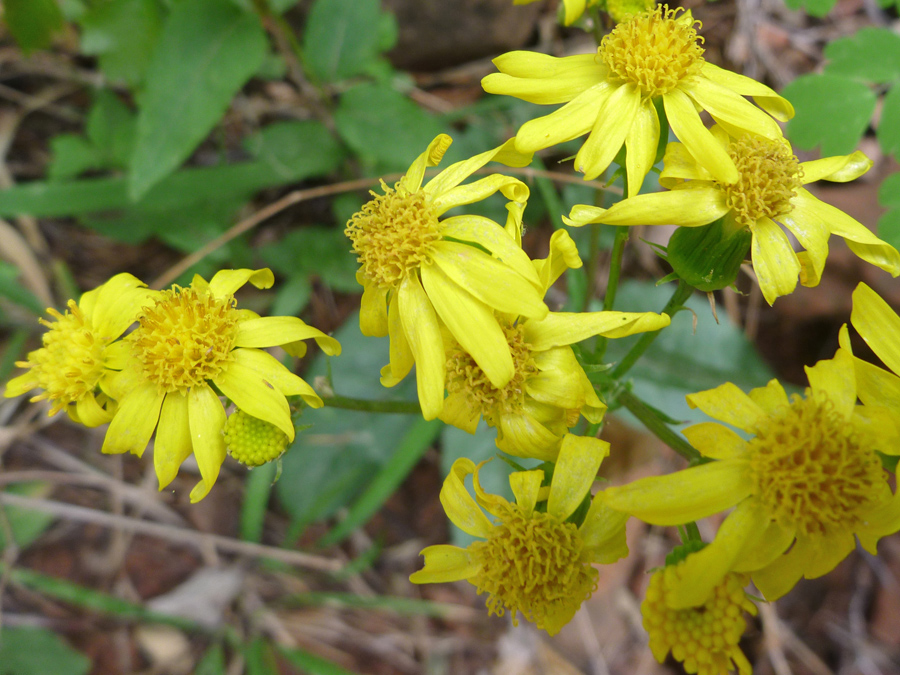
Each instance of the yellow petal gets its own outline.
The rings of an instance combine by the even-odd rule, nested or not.
[[[466,458],[460,458],[453,462],[450,473],[443,483],[440,494],[440,500],[446,514],[453,524],[468,534],[487,539],[494,528],[465,486],[465,478],[475,472],[476,466],[472,461]]]
[[[160,410],[165,394],[160,392],[155,384],[147,383],[136,387],[120,400],[117,411],[111,422],[103,443],[102,452],[108,454],[115,454],[129,452],[141,456],[149,442],[158,421]]]
[[[767,418],[765,411],[746,394],[732,383],[725,383],[716,388],[692,394],[686,396],[687,403],[692,408],[698,408],[711,417],[727,423],[749,433],[755,433],[758,425]]]
[[[766,415],[770,416],[775,414],[780,410],[789,406],[790,402],[783,387],[776,379],[771,379],[765,387],[755,388],[749,392],[749,397],[762,408]]]
[[[626,151],[626,170],[628,185],[628,196],[633,196],[639,193],[645,177],[654,166],[660,133],[660,125],[655,106],[648,99],[639,106],[633,123],[625,139]]]
[[[327,355],[340,355],[340,345],[337,340],[327,335],[318,329],[308,325],[297,317],[278,316],[253,319],[240,322],[236,331],[234,347],[261,348],[270,347],[307,339],[314,338],[319,346]]]
[[[866,515],[865,522],[858,529],[857,535],[861,543],[867,551],[873,555],[877,554],[877,543],[880,538],[897,532],[900,528],[900,490],[888,499],[884,500],[878,507],[870,511]]]
[[[739,176],[733,161],[711,133],[703,124],[690,98],[680,89],[676,88],[663,95],[664,106],[671,129],[692,155],[719,181],[726,183],[737,183]]]
[[[802,181],[804,185],[820,180],[826,180],[834,182],[848,182],[854,180],[864,174],[873,166],[873,162],[862,152],[858,150],[849,155],[829,157],[801,163],[802,175]]]
[[[576,375],[581,368],[571,348],[564,347],[536,353],[534,359],[539,372],[526,380],[525,385],[527,394],[539,402],[565,409],[575,409],[584,404],[585,400],[582,382]]]
[[[509,479],[510,485],[517,504],[525,516],[531,516],[538,501],[541,485],[545,473],[541,470],[532,470],[530,471],[517,471],[510,474]]]
[[[391,299],[388,314],[388,324],[390,340],[389,351],[389,364],[382,370],[381,384],[386,387],[392,387],[399,383],[410,371],[415,363],[415,359],[406,336],[402,320],[398,296],[395,292]]]
[[[516,145],[520,150],[534,152],[579,137],[589,132],[596,122],[599,109],[613,91],[614,87],[605,81],[584,91],[558,110],[548,115],[527,121],[518,131],[516,137]]]
[[[775,121],[767,114],[730,89],[703,77],[696,77],[678,87],[712,116],[714,120],[739,130],[771,139],[778,139],[782,137],[781,129]]]
[[[219,398],[209,386],[196,386],[191,388],[188,397],[188,410],[190,430],[194,454],[199,467],[202,479],[190,492],[191,503],[196,503],[205,497],[213,487],[225,458],[226,454],[223,431],[226,420],[225,410]]]
[[[663,169],[658,180],[662,186],[670,189],[686,180],[698,181],[697,180],[710,182],[714,181],[712,175],[695,160],[682,143],[672,142],[667,144],[663,162]]]
[[[491,150],[479,154],[471,158],[455,163],[442,171],[424,186],[423,191],[434,199],[436,199],[458,185],[475,172],[492,160],[510,167],[524,167],[531,163],[532,153],[525,151],[518,147],[514,139],[510,139],[503,144]]]
[[[795,235],[801,245],[806,251],[811,269],[803,268],[806,278],[804,285],[808,287],[815,286],[821,277],[829,251],[828,240],[830,236],[828,228],[824,222],[801,210],[795,210],[778,217],[779,221]]]
[[[385,337],[388,333],[388,326],[386,306],[387,302],[387,289],[381,289],[372,283],[365,283],[361,302],[360,317],[360,329],[363,335],[371,337]]]
[[[416,364],[416,376],[418,396],[423,415],[426,420],[435,419],[440,414],[443,404],[446,359],[440,329],[435,311],[416,275],[409,275],[401,284],[398,294],[398,308],[405,336]],[[430,265],[423,269],[431,269]]]
[[[628,518],[627,514],[609,508],[605,503],[601,493],[594,497],[589,510],[582,525],[579,529],[585,551],[592,562],[603,564],[609,564],[627,556],[628,552],[625,527]]]
[[[681,431],[688,440],[703,456],[713,459],[728,459],[741,457],[746,451],[747,444],[745,440],[732,430],[720,424],[712,422],[705,422],[690,426]]]
[[[497,448],[509,454],[520,457],[534,458],[545,461],[555,461],[558,455],[561,438],[550,431],[535,419],[526,414],[501,415],[499,433],[496,442]]]
[[[260,373],[235,359],[229,365],[227,369],[216,376],[214,382],[221,392],[239,408],[251,416],[267,422],[275,426],[288,436],[290,441],[294,440],[295,431],[290,415],[290,410],[284,394],[270,385]]]
[[[549,256],[545,259],[537,259],[532,261],[540,279],[544,294],[566,270],[582,268],[583,264],[576,245],[567,231],[560,229],[555,231],[551,237],[549,247]]]
[[[404,177],[400,181],[403,187],[412,192],[418,192],[421,187],[426,167],[433,167],[438,165],[446,151],[452,143],[452,138],[445,134],[438,134],[431,142],[424,152],[419,155],[409,168]]]
[[[564,23],[567,26],[572,25],[584,13],[586,2],[586,0],[564,0],[564,6],[565,10]]]
[[[463,430],[471,434],[475,433],[481,417],[480,411],[470,406],[467,397],[463,394],[455,393],[450,393],[444,401],[442,410],[439,419],[445,423]]]
[[[89,428],[94,428],[110,422],[112,418],[112,414],[98,403],[93,393],[88,393],[79,399],[75,405],[77,418],[79,423]]]
[[[851,317],[852,324],[869,346],[894,373],[900,374],[900,318],[888,304],[877,293],[864,283],[860,283],[852,294],[853,305]]]
[[[852,417],[857,398],[853,361],[853,357],[844,350],[839,350],[831,360],[821,360],[811,367],[804,367],[813,395],[826,397],[832,404],[836,412],[847,421]]]
[[[10,380],[6,385],[4,392],[4,397],[9,398],[15,397],[29,392],[39,387],[39,383],[34,371],[27,362],[21,362],[20,367],[28,367],[29,369],[24,373]]]
[[[764,217],[758,221],[752,229],[753,234],[751,246],[753,267],[761,290],[766,301],[771,305],[777,298],[791,293],[796,286],[800,271],[800,263],[787,237],[779,226],[769,219]]]
[[[836,537],[819,537],[815,539],[799,536],[795,544],[786,554],[752,575],[753,582],[769,602],[775,601],[791,590],[801,577],[814,578],[830,571],[854,548],[854,541],[852,535],[844,534]]]
[[[725,202],[724,193],[718,188],[705,184],[687,184],[671,191],[641,194],[616,203],[610,208],[605,210],[598,207],[576,205],[563,221],[569,226],[580,226],[590,223],[601,223],[613,225],[673,225],[693,227],[709,224],[731,211]]]
[[[530,51],[513,51],[497,57],[493,62],[501,72],[491,74],[482,79],[482,86],[487,93],[509,95],[527,101],[540,104],[557,104],[569,101],[585,90],[604,81],[605,69],[597,66],[594,53],[575,55],[561,58]]]
[[[900,411],[900,378],[890,372],[854,357],[854,370],[857,383],[858,395],[865,405],[872,406],[884,405]]]
[[[423,549],[420,554],[425,557],[424,568],[410,575],[410,581],[417,584],[430,583],[441,583],[468,579],[479,572],[479,566],[470,560],[466,549],[448,545],[435,545]]]
[[[161,409],[160,419],[153,450],[154,465],[159,484],[160,491],[164,488],[176,477],[178,470],[182,463],[192,452],[192,445],[188,414],[189,410],[187,396],[176,392],[167,395]]]
[[[91,320],[96,335],[108,339],[118,338],[133,323],[139,318],[142,307],[153,305],[161,293],[148,289],[144,283],[130,274],[124,273],[116,275],[96,290],[96,305]]]
[[[623,337],[637,333],[658,330],[669,325],[670,319],[669,315],[652,313],[602,312],[580,313],[551,312],[543,319],[531,319],[525,325],[524,338],[536,352],[560,346],[573,344],[595,335],[601,335],[612,338]]]
[[[627,84],[615,88],[598,109],[596,119],[587,140],[576,155],[574,164],[576,171],[584,173],[585,180],[592,180],[599,176],[609,165],[622,147],[641,106],[641,93],[634,84]],[[646,105],[653,105],[647,100]]]
[[[547,512],[561,520],[567,519],[579,506],[589,494],[602,461],[609,454],[610,444],[597,438],[566,434],[562,440],[551,483],[550,492],[547,508]]]
[[[769,565],[787,551],[795,540],[795,529],[783,526],[772,520],[764,527],[759,528],[754,537],[748,538],[736,561],[733,568],[735,572],[752,572],[763,568]]]
[[[481,201],[499,191],[509,199],[520,202],[526,202],[531,192],[527,185],[516,178],[499,174],[493,174],[482,179],[446,190],[431,201],[435,216],[441,216],[449,210],[456,207]]]
[[[702,75],[717,83],[739,94],[753,97],[755,102],[764,110],[779,121],[786,122],[794,116],[794,108],[788,100],[778,95],[775,91],[751,78],[738,74],[705,61],[702,67]]]
[[[270,269],[263,268],[256,270],[247,269],[225,270],[218,271],[209,282],[209,289],[215,297],[219,298],[234,294],[240,288],[249,282],[258,289],[269,289],[274,283],[274,276]]]
[[[314,408],[320,408],[323,404],[322,400],[310,385],[300,377],[293,373],[274,357],[268,353],[257,349],[238,349],[233,352],[234,361],[259,374],[263,380],[286,396],[300,395],[306,404]]]
[[[733,506],[749,495],[753,489],[747,462],[735,460],[721,460],[690,468],[668,475],[643,478],[623,486],[608,488],[603,492],[607,505],[654,525],[678,525],[702,518],[724,510]]]

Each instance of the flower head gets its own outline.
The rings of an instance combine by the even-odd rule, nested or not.
[[[529,121],[517,132],[516,147],[523,152],[531,152],[589,134],[575,158],[575,168],[589,180],[597,177],[608,167],[624,144],[629,195],[636,195],[655,160],[660,134],[660,124],[654,101],[661,101],[672,130],[694,156],[705,157],[710,172],[718,181],[733,182],[738,176],[734,162],[703,125],[698,110],[706,110],[717,122],[736,132],[748,132],[771,139],[780,138],[781,130],[769,114],[784,122],[794,115],[792,105],[765,85],[707,63],[691,12],[662,5],[628,17],[604,38],[596,53],[559,58],[528,52],[512,52],[493,60],[500,72],[489,75],[481,82],[486,92],[511,95],[537,104],[567,104],[552,114]],[[754,106],[742,96],[751,96],[764,110]]]
[[[607,209],[584,205],[575,206],[566,222],[575,226],[599,222],[616,225],[650,225],[673,224],[685,227],[700,227],[722,218],[731,230],[747,229],[752,233],[751,251],[753,266],[764,296],[769,303],[793,291],[799,279],[805,286],[818,285],[828,253],[828,239],[832,233],[843,237],[851,250],[864,260],[897,276],[900,272],[900,253],[850,216],[816,198],[803,186],[818,180],[845,182],[858,178],[872,166],[871,161],[861,152],[800,163],[788,142],[744,134],[736,138],[730,137],[721,125],[711,129],[717,144],[733,161],[738,171],[736,179],[723,181],[714,175],[709,164],[697,161],[687,146],[680,143],[669,143],[660,182],[669,191],[640,195],[624,200]],[[798,240],[805,251],[796,253],[780,225],[785,226]]]
[[[321,407],[322,401],[312,388],[261,348],[280,345],[297,356],[306,349],[299,341],[313,338],[327,354],[340,354],[339,342],[294,317],[258,317],[255,313],[237,308],[233,293],[248,282],[260,288],[269,288],[274,280],[271,270],[221,270],[208,282],[196,275],[189,288],[176,287],[162,293],[140,315],[137,328],[126,339],[112,346],[111,360],[119,372],[110,380],[110,390],[120,404],[104,440],[103,452],[142,454],[155,430],[154,462],[161,489],[173,480],[181,463],[193,452],[200,467],[202,479],[190,494],[194,503],[205,497],[215,482],[225,455],[225,409],[218,395],[222,393],[246,413],[279,429],[291,441],[295,435],[286,396],[299,395],[311,407]]]
[[[589,494],[598,469],[609,448],[608,444],[597,439],[567,435],[563,441],[549,488],[542,486],[545,476],[542,470],[522,471],[511,474],[510,484],[516,497],[515,503],[483,491],[478,478],[479,466],[464,457],[455,461],[441,491],[441,501],[450,520],[462,530],[484,540],[475,542],[465,549],[446,545],[432,546],[422,550],[426,566],[409,578],[414,583],[434,583],[466,579],[487,595],[489,613],[502,615],[509,610],[515,624],[518,612],[550,634],[555,634],[567,623],[595,588],[598,574],[591,563],[611,563],[627,554],[624,529],[626,516],[607,509],[596,496],[582,522],[572,522],[571,517]],[[473,475],[474,500],[467,490],[464,482],[468,475]],[[492,523],[485,511],[495,519]]]
[[[28,354],[27,360],[16,365],[29,371],[9,381],[3,394],[7,397],[17,396],[35,389],[43,390],[32,401],[47,399],[51,404],[49,415],[65,410],[74,420],[93,428],[111,420],[114,403],[108,395],[107,379],[112,375],[108,347],[136,321],[142,306],[152,303],[157,294],[132,275],[123,273],[115,276],[101,286],[83,295],[79,303],[69,299],[64,315],[52,308],[46,311],[53,317],[53,321],[39,320],[48,330],[42,337],[42,347]]]
[[[658,662],[663,663],[669,651],[676,660],[683,663],[686,672],[701,675],[720,675],[736,668],[741,675],[750,675],[753,668],[738,645],[746,628],[743,611],[755,615],[758,609],[743,590],[750,578],[743,574],[728,573],[714,588],[708,599],[702,605],[681,609],[673,609],[667,604],[668,584],[675,576],[674,566],[668,566],[652,574],[641,608],[644,628],[648,631],[650,648]]]
[[[503,387],[494,386],[471,356],[455,341],[451,342],[447,355],[447,396],[440,418],[445,422],[474,433],[479,419],[483,417],[489,425],[498,429],[497,446],[509,454],[555,461],[562,438],[582,414],[594,424],[600,421],[606,409],[576,358],[570,345],[595,335],[622,337],[641,332],[658,330],[668,325],[670,320],[666,314],[611,312],[551,313],[542,319],[504,315],[499,318],[515,365],[514,377]],[[564,230],[557,230],[551,239],[549,258],[533,262],[546,292],[567,267],[581,267],[582,262],[573,241]]]
[[[495,149],[449,166],[422,186],[425,168],[438,165],[452,139],[440,134],[413,163],[405,176],[392,188],[383,185],[384,195],[377,195],[349,220],[345,231],[361,264],[357,277],[364,288],[360,318],[361,331],[368,336],[390,335],[390,364],[381,371],[384,386],[395,386],[416,365],[417,388],[424,416],[431,420],[439,415],[444,389],[443,325],[468,352],[494,385],[502,388],[514,377],[514,366],[505,335],[494,315],[494,310],[538,318],[547,314],[535,268],[515,240],[529,190],[520,180],[495,174],[462,186],[462,181],[491,160],[511,166],[526,166],[532,157],[515,151],[512,140]],[[461,215],[440,219],[449,209],[478,201],[499,191],[509,200],[507,230],[485,217]]]
[[[756,585],[770,601],[784,595],[801,577],[814,578],[829,572],[855,547],[854,534],[873,555],[879,538],[900,529],[900,498],[892,493],[887,476],[875,451],[896,448],[896,430],[889,420],[872,416],[856,404],[857,392],[852,357],[841,349],[834,358],[806,369],[811,384],[804,397],[788,398],[782,386],[775,380],[746,394],[730,383],[687,397],[690,405],[753,436],[747,441],[720,423],[703,423],[687,428],[683,433],[703,455],[715,461],[665,476],[648,478],[605,491],[608,505],[655,524],[673,525],[688,522],[737,506],[722,524],[713,542],[679,566],[680,581],[672,590],[669,604],[677,609],[702,604],[728,571],[751,572]]]

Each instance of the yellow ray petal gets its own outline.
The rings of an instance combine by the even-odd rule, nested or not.
[[[525,413],[518,415],[503,415],[500,420],[500,426],[496,444],[499,449],[514,456],[534,458],[546,461],[555,461],[558,455],[561,438],[550,431],[536,420]]]
[[[566,434],[562,441],[552,479],[547,507],[547,512],[561,520],[567,519],[579,506],[590,492],[591,486],[595,480],[602,461],[609,454],[610,444],[597,438]]]
[[[289,407],[284,395],[278,390],[272,387],[259,372],[236,360],[231,362],[228,368],[215,378],[214,382],[221,392],[245,413],[274,425],[287,435],[290,441],[294,440],[295,432],[291,419]]]
[[[400,182],[409,192],[418,192],[421,187],[426,167],[437,166],[445,153],[452,143],[452,138],[445,134],[438,134],[431,142],[424,152],[415,159]]]
[[[238,324],[234,345],[236,347],[261,348],[275,346],[297,341],[313,338],[326,354],[335,356],[340,354],[340,345],[337,340],[327,335],[320,330],[308,325],[297,317],[279,316],[271,316],[243,321]]]
[[[193,489],[190,494],[191,503],[196,503],[205,497],[213,487],[225,458],[226,454],[223,431],[226,420],[225,410],[218,397],[209,386],[192,387],[188,395],[189,422],[194,454],[199,467],[202,479]]]
[[[854,368],[859,398],[868,406],[884,405],[900,411],[900,378],[890,372],[854,357]]]
[[[738,179],[738,173],[733,161],[721,145],[704,125],[690,98],[682,91],[676,88],[663,95],[664,106],[671,129],[692,155],[719,181],[726,183],[735,183]]]
[[[613,91],[614,87],[605,81],[586,90],[559,109],[548,115],[527,121],[518,131],[516,137],[516,145],[521,151],[532,152],[574,139],[587,133],[595,125],[598,111]]]
[[[601,335],[612,338],[623,337],[637,333],[658,330],[669,325],[670,317],[666,314],[615,312],[606,312],[576,313],[552,312],[542,319],[531,319],[525,325],[524,337],[534,350],[539,351],[576,343],[595,335]]]
[[[502,55],[492,61],[501,73],[493,73],[482,79],[482,86],[486,92],[511,96],[534,103],[543,104],[557,104],[569,101],[585,90],[604,81],[606,71],[596,63],[595,54],[582,54],[559,58],[535,52],[525,51],[514,51]]]
[[[160,410],[165,394],[160,392],[155,384],[147,383],[136,387],[120,400],[118,408],[105,437],[102,448],[102,453],[113,454],[128,452],[141,456],[150,440],[159,418]]]
[[[439,197],[458,185],[476,171],[492,160],[510,167],[524,167],[531,163],[532,153],[518,149],[514,139],[510,139],[503,144],[495,148],[449,166],[432,179],[423,187],[423,191],[434,199]]]
[[[209,290],[215,297],[219,298],[234,294],[240,288],[249,282],[258,289],[269,289],[274,283],[274,276],[270,269],[263,268],[256,270],[249,269],[225,270],[218,271],[209,282]]]
[[[686,180],[697,181],[705,181],[710,183],[709,187],[713,187],[712,183],[714,179],[712,175],[695,160],[682,143],[672,142],[667,144],[663,162],[663,169],[660,175],[659,181],[662,186],[670,189]]]
[[[806,212],[801,207],[800,211],[794,210],[789,213],[779,216],[778,220],[794,234],[805,251],[812,270],[803,269],[807,279],[803,284],[809,287],[817,285],[817,282],[821,277],[829,251],[828,241],[830,236],[830,232],[826,224],[821,220]],[[815,279],[816,283],[809,283]]]
[[[390,340],[389,347],[389,364],[382,369],[381,376],[381,384],[386,387],[392,387],[399,383],[410,371],[415,363],[414,356],[406,336],[401,316],[400,305],[397,294],[393,294],[390,303],[388,314],[388,324]]]
[[[775,521],[771,521],[764,527],[759,528],[755,537],[748,538],[736,561],[733,568],[735,572],[752,572],[763,568],[769,565],[787,551],[795,540],[795,529],[782,526]]]
[[[398,294],[398,308],[405,336],[416,364],[416,378],[418,395],[423,416],[427,420],[435,419],[440,414],[443,404],[446,359],[438,319],[429,297],[434,298],[432,294],[426,295],[417,277],[410,275],[401,284]],[[429,270],[431,266],[423,268]]]
[[[770,416],[775,414],[781,409],[789,406],[790,402],[783,387],[775,378],[768,382],[766,386],[752,389],[749,393],[749,397],[762,408],[766,415]]]
[[[608,209],[581,205],[576,205],[563,221],[569,226],[580,226],[591,223],[601,223],[613,225],[673,225],[693,227],[709,224],[731,211],[725,202],[724,193],[714,186],[703,184],[687,184],[669,191],[643,194],[618,202]]]
[[[554,232],[550,239],[549,254],[546,259],[537,259],[532,261],[540,279],[544,294],[566,270],[582,268],[583,264],[576,245],[567,231],[560,229]]]
[[[852,356],[844,350],[839,350],[831,360],[821,360],[811,367],[804,367],[813,394],[827,398],[832,404],[836,412],[847,421],[852,417],[857,398],[855,377]]]
[[[781,129],[773,118],[730,89],[703,77],[696,77],[678,87],[697,103],[699,107],[705,110],[716,120],[737,129],[774,140],[782,137]]]
[[[373,283],[361,282],[364,286],[360,312],[360,329],[363,335],[374,337],[383,337],[388,334],[387,315],[387,289],[380,289]],[[357,274],[358,281],[361,275]]]
[[[660,125],[655,106],[648,100],[641,102],[633,123],[625,139],[626,151],[626,172],[628,184],[628,196],[633,196],[639,193],[645,177],[649,173],[655,162],[660,133]]]
[[[564,7],[565,11],[564,20],[564,24],[568,26],[572,25],[585,12],[586,0],[564,0]]]
[[[424,549],[419,553],[425,557],[424,568],[410,575],[410,582],[418,584],[429,583],[442,583],[468,579],[477,574],[480,568],[476,563],[471,562],[466,549],[448,545],[435,545]]]
[[[113,339],[119,337],[133,323],[138,319],[142,307],[153,305],[160,292],[149,289],[142,281],[130,274],[125,273],[116,275],[96,290],[96,310],[90,318],[96,335]]]
[[[516,178],[499,174],[494,174],[479,180],[454,187],[445,191],[433,199],[431,203],[436,216],[441,216],[449,210],[456,207],[481,201],[499,191],[509,199],[520,202],[526,202],[531,192],[525,183]]]
[[[771,305],[779,297],[790,294],[796,287],[801,268],[799,260],[788,239],[780,227],[768,218],[761,218],[752,229],[751,257],[760,288],[766,301]]]
[[[860,283],[854,291],[852,297],[853,305],[851,317],[852,324],[869,346],[893,372],[900,375],[900,318],[888,304],[877,293],[864,283]]]
[[[160,420],[153,451],[154,466],[159,483],[160,491],[164,488],[176,477],[178,470],[182,463],[192,452],[192,445],[188,413],[189,415],[188,399],[186,395],[175,392],[166,396],[160,414]]]
[[[788,100],[780,96],[772,89],[750,78],[719,67],[705,60],[702,69],[702,74],[714,82],[742,95],[751,96],[760,107],[779,121],[786,122],[794,116],[794,108]]]
[[[240,349],[233,352],[234,361],[258,373],[262,378],[285,396],[291,396],[300,395],[309,407],[318,408],[322,407],[323,403],[321,399],[312,387],[304,380],[289,370],[279,361],[269,353],[254,349]]]
[[[597,111],[597,116],[588,138],[576,155],[574,166],[576,170],[584,174],[585,180],[592,180],[599,176],[609,165],[622,147],[638,115],[639,108],[642,104],[640,91],[633,84],[626,84],[615,88],[606,99]],[[630,195],[635,192],[629,188]],[[645,105],[653,105],[648,101]]]
[[[686,395],[687,404],[692,408],[698,408],[711,417],[727,423],[749,433],[755,433],[760,422],[764,421],[767,417],[765,411],[746,394],[733,383],[725,383],[713,389]]]
[[[467,458],[460,458],[453,462],[450,473],[444,481],[440,494],[440,501],[448,518],[458,527],[465,532],[477,537],[488,538],[494,528],[465,486],[465,478],[475,472],[475,464]]]
[[[804,185],[820,180],[826,180],[834,182],[848,182],[854,180],[864,174],[873,166],[873,162],[862,151],[856,151],[849,155],[829,157],[801,163],[802,175],[802,181]]]
[[[470,406],[467,398],[464,394],[458,393],[450,393],[444,401],[443,407],[439,419],[445,423],[463,430],[474,435],[481,417],[480,411]]]
[[[539,498],[540,489],[545,473],[541,470],[532,470],[530,471],[517,471],[510,474],[509,479],[510,485],[517,504],[525,516],[530,516],[534,510]]]
[[[884,500],[880,506],[867,513],[865,523],[858,527],[857,535],[864,548],[874,556],[877,552],[877,543],[881,537],[896,533],[900,528],[900,490],[888,499]]]
[[[89,393],[78,400],[75,404],[75,414],[79,423],[89,428],[94,428],[110,422],[112,418],[112,413],[102,407],[97,401],[93,393]],[[72,410],[72,406],[68,406],[67,412]]]
[[[683,429],[682,433],[697,450],[706,457],[714,459],[724,459],[739,458],[746,452],[747,442],[735,432],[719,423],[709,422],[703,422]]]
[[[603,564],[609,564],[627,556],[628,551],[625,526],[629,515],[609,508],[605,503],[601,494],[597,494],[592,501],[591,506],[579,531],[584,545],[584,550],[592,562]]]

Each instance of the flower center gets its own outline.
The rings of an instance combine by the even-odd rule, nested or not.
[[[42,338],[43,347],[29,354],[28,361],[18,364],[24,367],[31,367],[39,385],[44,391],[33,400],[49,399],[52,403],[51,415],[94,391],[103,371],[102,353],[105,341],[95,338],[90,328],[86,325],[84,316],[74,300],[69,300],[68,309],[64,315],[51,308],[47,311],[56,319],[53,323],[40,318],[39,322],[49,329]]]
[[[738,645],[746,626],[742,611],[755,615],[758,610],[743,590],[749,580],[747,575],[730,573],[715,588],[707,601],[701,606],[677,610],[669,608],[666,601],[666,573],[671,567],[652,576],[641,608],[644,626],[649,635],[651,649],[661,662],[670,649],[675,659],[684,663],[685,671],[693,673],[726,673],[736,669],[732,662],[739,666],[746,664],[747,668],[739,667],[740,673],[749,672],[749,663]]]
[[[249,467],[257,467],[276,459],[284,453],[288,440],[288,436],[275,426],[263,420],[253,417],[240,409],[228,416],[224,429],[225,444],[228,452],[234,459]]]
[[[756,497],[776,521],[805,535],[822,535],[832,532],[853,529],[858,525],[885,483],[882,465],[873,449],[862,443],[857,430],[835,411],[832,402],[824,397],[802,399],[796,395],[790,406],[779,416],[770,419],[749,443],[751,453],[750,470],[757,486]]]
[[[433,244],[441,238],[438,219],[422,191],[412,193],[398,185],[392,190],[382,180],[383,196],[372,192],[373,198],[348,221],[345,233],[351,240],[364,277],[383,289],[394,289],[413,271],[429,260]]]
[[[446,365],[448,393],[452,394],[463,393],[472,409],[479,410],[489,424],[496,426],[499,422],[498,415],[519,413],[524,406],[527,379],[538,372],[529,344],[525,342],[522,323],[508,327],[501,322],[501,327],[506,335],[513,361],[515,372],[513,377],[507,385],[502,388],[495,388],[487,376],[470,355],[459,347],[451,351]]]
[[[802,170],[798,159],[783,143],[745,135],[730,144],[728,151],[737,168],[739,176],[738,183],[719,185],[725,192],[726,202],[740,225],[750,228],[763,217],[775,218],[792,210],[791,199],[796,196],[796,191],[802,184]]]
[[[233,297],[215,298],[210,292],[176,286],[172,290],[166,291],[152,308],[146,308],[132,336],[135,356],[142,366],[144,375],[166,393],[181,392],[215,378],[229,363],[237,329],[239,313]]]
[[[554,628],[569,620],[597,586],[598,572],[588,563],[581,560],[583,542],[574,524],[559,521],[548,513],[533,512],[529,515],[524,514],[517,505],[506,503],[498,525],[487,540],[473,543],[468,549],[473,560],[482,568],[470,581],[477,587],[479,593],[488,592],[487,604],[490,613],[503,616],[507,608],[512,614],[513,623],[517,624],[516,613],[520,612],[539,628]]]
[[[659,5],[653,9],[634,16],[616,26],[602,41],[596,58],[607,66],[611,77],[625,84],[631,83],[639,88],[644,98],[653,98],[664,95],[675,88],[688,77],[698,74],[703,64],[703,49],[694,26],[701,23],[675,18],[683,9],[670,10],[667,5]]]

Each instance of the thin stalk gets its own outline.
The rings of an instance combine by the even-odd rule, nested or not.
[[[699,452],[681,436],[672,430],[665,422],[660,419],[650,407],[630,391],[624,390],[618,394],[617,400],[640,421],[646,426],[649,431],[687,460],[691,462],[697,462],[702,458]]]
[[[406,414],[421,414],[421,409],[418,402],[406,401],[391,401],[358,399],[336,395],[322,398],[325,407],[369,412]]]

